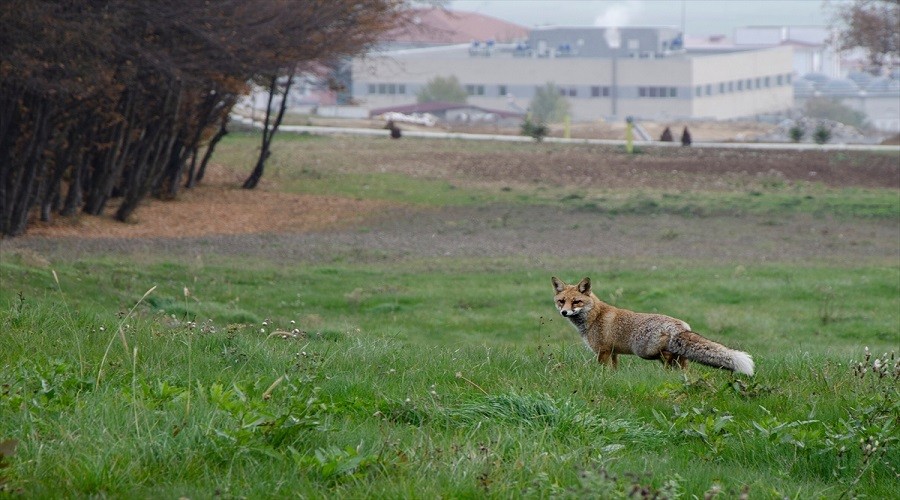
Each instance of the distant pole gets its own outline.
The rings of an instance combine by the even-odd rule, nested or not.
[[[617,56],[614,52],[612,59],[612,87],[611,92],[612,96],[612,114],[615,118],[618,116],[617,109],[618,92],[617,77]]]
[[[633,153],[633,118],[629,115],[626,119],[626,151],[629,155]]]
[[[608,47],[612,54],[612,77],[611,100],[611,109],[613,117],[618,116],[617,104],[618,96],[617,65],[617,57],[619,48],[621,44],[621,34],[616,26],[604,28],[604,37]]]

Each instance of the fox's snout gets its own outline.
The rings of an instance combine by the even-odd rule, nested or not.
[[[573,316],[575,313],[575,312],[571,310],[562,309],[559,311],[562,316],[565,317]]]

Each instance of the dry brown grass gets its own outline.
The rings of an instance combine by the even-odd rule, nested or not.
[[[367,214],[376,213],[390,206],[387,202],[351,199],[332,196],[306,195],[279,192],[264,179],[255,191],[240,188],[244,174],[230,170],[220,165],[211,165],[202,184],[192,190],[182,190],[176,199],[167,201],[150,198],[145,200],[128,223],[124,224],[113,219],[114,204],[101,216],[80,215],[73,218],[62,218],[49,223],[34,221],[29,227],[27,235],[49,237],[75,236],[85,238],[112,237],[116,238],[201,236],[217,234],[298,233],[352,225],[363,221]]]

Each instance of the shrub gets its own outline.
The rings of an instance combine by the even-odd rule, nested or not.
[[[537,88],[535,95],[530,104],[530,110],[535,120],[541,123],[562,121],[569,111],[569,103],[561,94],[559,88],[552,83],[547,83],[545,86]]]
[[[455,76],[443,77],[439,75],[428,81],[417,94],[417,103],[436,102],[442,102],[465,103],[467,100],[467,93]]]
[[[547,126],[545,124],[538,122],[534,122],[528,117],[526,117],[521,126],[521,134],[527,136],[534,138],[537,142],[541,142],[548,132]]]
[[[813,134],[813,139],[816,144],[824,144],[828,142],[831,138],[831,131],[823,124],[819,124],[816,128]]]

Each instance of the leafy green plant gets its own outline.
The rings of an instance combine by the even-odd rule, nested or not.
[[[357,478],[362,474],[378,465],[384,466],[381,455],[373,453],[362,453],[363,444],[355,446],[348,446],[341,448],[334,446],[316,449],[312,455],[303,455],[294,449],[290,449],[295,461],[301,468],[311,470],[323,480],[330,483]]]
[[[708,446],[711,453],[718,454],[726,444],[726,439],[734,434],[734,416],[720,411],[713,407],[709,408],[703,407],[696,407],[682,411],[676,409],[672,417],[668,418],[659,411],[653,410],[653,414],[657,422],[670,432],[675,432],[687,437],[698,438]]]
[[[541,142],[548,132],[548,128],[544,123],[532,121],[530,117],[526,117],[521,126],[521,134],[527,136],[532,137],[537,142]]]
[[[446,77],[438,75],[431,79],[421,88],[417,94],[417,102],[421,103],[434,102],[440,102],[463,103],[467,101],[468,95],[456,76],[451,75]]]
[[[831,138],[832,134],[828,127],[823,124],[818,124],[813,133],[813,139],[815,143],[820,144],[824,144],[828,142]]]
[[[805,134],[805,130],[801,125],[796,125],[791,127],[788,132],[792,142],[799,143],[802,139]]]
[[[554,83],[547,83],[546,85],[537,88],[530,104],[529,109],[532,116],[536,123],[558,122],[562,121],[569,111],[569,102],[561,95],[560,90]]]

